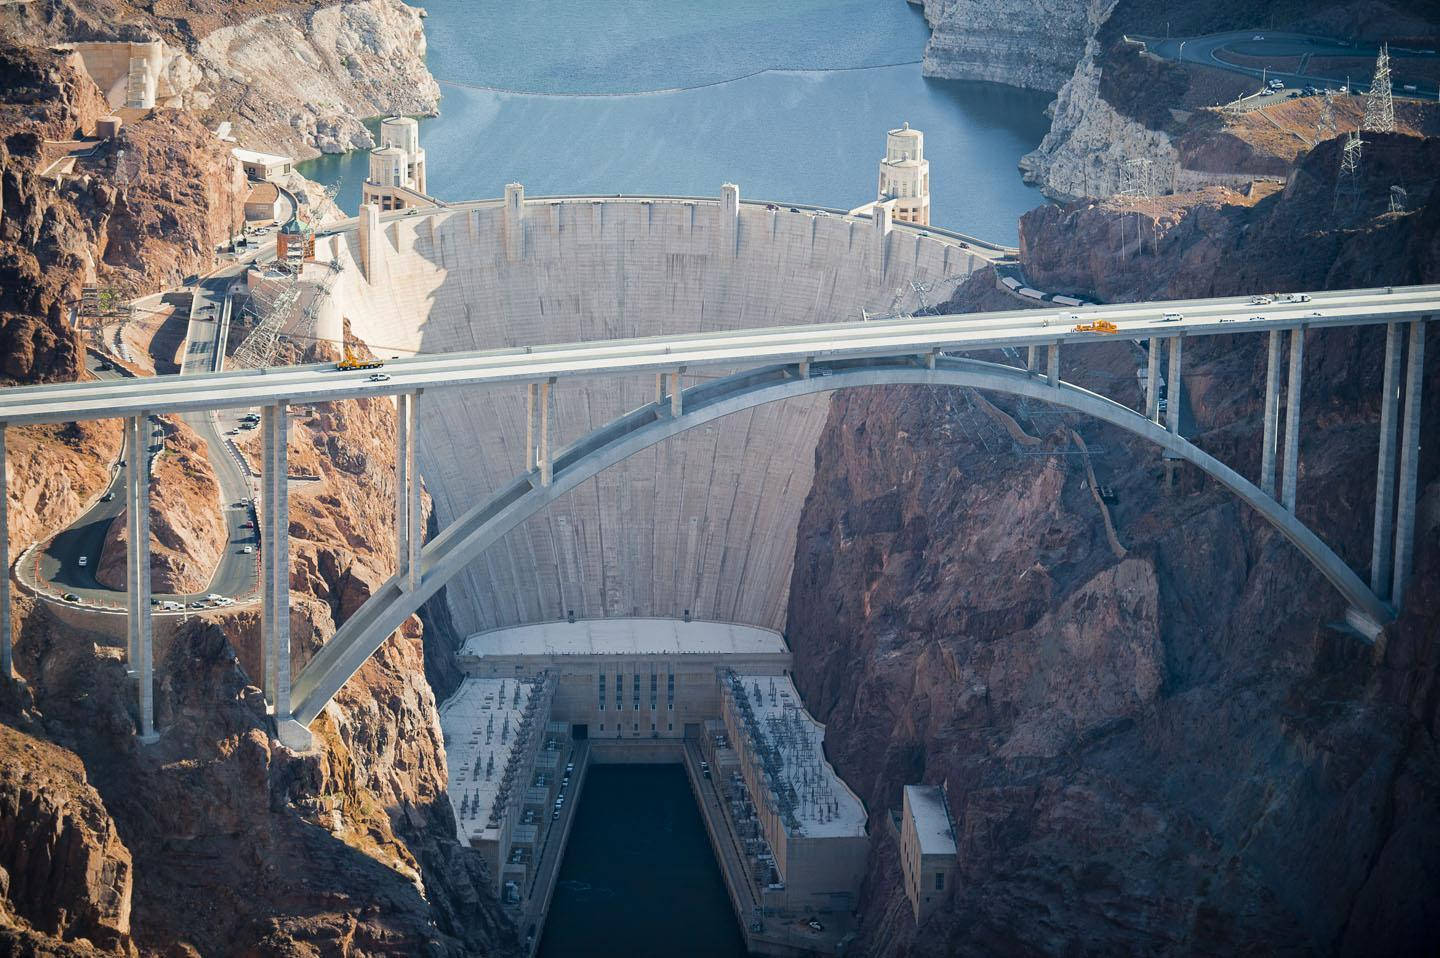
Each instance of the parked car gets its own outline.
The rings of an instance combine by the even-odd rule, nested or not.
[[[81,567],[86,567],[88,564],[88,556],[81,555],[78,559],[78,565]]]

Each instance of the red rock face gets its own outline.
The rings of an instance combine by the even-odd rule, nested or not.
[[[120,840],[115,825],[95,789],[86,781],[85,769],[74,753],[8,726],[0,724],[0,859],[6,866],[0,873],[0,947],[6,942],[27,954],[47,940],[84,941],[105,952],[124,953],[128,946],[133,871],[130,852]]]
[[[1170,488],[1156,451],[1116,431],[997,395],[983,402],[958,390],[888,388],[837,393],[817,454],[817,477],[800,525],[788,623],[799,687],[826,727],[828,751],[877,821],[909,782],[947,783],[960,846],[960,887],[925,927],[914,928],[888,831],[876,827],[858,951],[878,955],[1122,953],[1426,953],[1437,947],[1431,903],[1440,891],[1431,863],[1440,855],[1436,636],[1440,634],[1440,454],[1423,451],[1417,569],[1405,612],[1375,649],[1328,628],[1345,607],[1323,578],[1269,526],[1195,470],[1181,466]],[[1364,575],[1369,560],[1382,333],[1311,332],[1307,341],[1298,514]],[[1258,473],[1264,347],[1219,337],[1187,345],[1184,383],[1198,419],[1198,444],[1252,477]],[[1138,355],[1127,342],[1066,351],[1064,377],[1135,405]],[[1082,229],[1115,227],[1097,211],[1039,215],[1046,250],[1086,250]],[[1321,272],[1413,283],[1433,274],[1435,258],[1374,261],[1346,259]],[[1189,281],[1188,267],[1167,261],[1115,281],[1142,290]],[[1086,468],[1070,429],[1089,446],[1096,483],[1112,487],[1113,547]],[[1402,225],[1408,250],[1434,249],[1428,209]],[[1440,389],[1428,390],[1423,423],[1440,422]],[[1440,382],[1440,357],[1430,350],[1426,379]],[[1195,282],[1236,283],[1244,278],[1206,273]],[[1041,442],[1012,440],[1008,419]],[[1307,237],[1303,211],[1286,228]]]

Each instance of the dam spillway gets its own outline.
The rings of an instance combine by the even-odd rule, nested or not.
[[[423,211],[317,239],[315,259],[338,264],[321,335],[337,335],[342,320],[379,355],[405,355],[792,324],[861,321],[863,314],[913,309],[928,289],[939,299],[985,261],[971,244],[943,232],[820,209],[742,203],[731,187],[722,198],[576,197],[497,201]],[[593,478],[505,537],[457,577],[447,596],[458,627],[464,634],[567,617],[686,617],[784,629],[797,519],[812,482],[814,448],[825,419],[825,394],[753,409],[669,440]],[[422,405],[418,459],[440,526],[511,479],[525,465],[527,396],[524,387],[448,393]],[[636,376],[560,386],[553,391],[553,440],[556,448],[655,398],[654,377]]]

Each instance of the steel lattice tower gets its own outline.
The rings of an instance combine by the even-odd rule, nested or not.
[[[1338,212],[1352,212],[1358,208],[1361,195],[1361,164],[1363,143],[1359,130],[1347,134],[1342,150],[1339,172],[1337,176],[1334,209]]]
[[[1388,51],[1388,45],[1382,45],[1377,58],[1375,72],[1367,95],[1362,129],[1367,131],[1384,132],[1393,132],[1395,128],[1394,109]]]

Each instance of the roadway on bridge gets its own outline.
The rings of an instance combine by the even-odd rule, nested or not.
[[[1106,341],[1108,334],[1075,330],[1075,326],[1105,319],[1125,338],[1188,337],[1388,323],[1428,317],[1440,304],[1440,286],[1316,293],[1302,301],[1253,305],[1249,297],[1083,307],[1072,311],[1024,310],[761,329],[418,356],[388,361],[381,373],[338,370],[332,363],[179,377],[161,376],[139,380],[21,387],[0,392],[0,421],[16,424],[113,417],[147,411],[194,411],[273,404],[314,402],[466,386],[500,386],[566,379],[716,368],[734,368],[779,362],[970,351]]]

